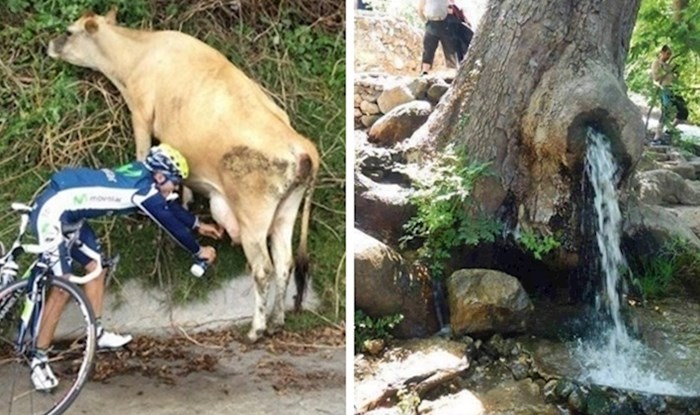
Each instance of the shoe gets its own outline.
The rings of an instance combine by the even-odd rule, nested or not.
[[[113,349],[122,347],[128,343],[132,341],[133,337],[130,335],[122,335],[105,330],[101,329],[97,339],[97,345],[98,349]]]
[[[49,391],[55,388],[58,384],[58,380],[50,368],[47,355],[42,357],[34,357],[31,362],[31,379],[36,390],[41,391]]]

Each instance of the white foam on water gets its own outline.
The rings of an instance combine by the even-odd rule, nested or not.
[[[597,216],[597,241],[601,257],[601,270],[604,277],[604,289],[597,299],[600,314],[609,315],[611,322],[607,321],[608,328],[598,333],[595,337],[579,341],[573,349],[574,356],[581,366],[581,380],[597,384],[658,394],[673,395],[689,395],[694,394],[680,386],[675,380],[667,378],[655,364],[659,361],[657,353],[637,340],[630,337],[621,316],[620,271],[625,267],[626,262],[620,248],[622,215],[619,206],[616,186],[619,180],[617,175],[618,167],[612,154],[609,141],[603,134],[589,128],[586,161],[586,169],[594,190],[594,205]]]

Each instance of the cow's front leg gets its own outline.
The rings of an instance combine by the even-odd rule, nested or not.
[[[144,161],[150,149],[152,143],[151,139],[153,131],[152,128],[152,120],[140,114],[133,112],[132,117],[132,122],[134,133],[137,160]]]

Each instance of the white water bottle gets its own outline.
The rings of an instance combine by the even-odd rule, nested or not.
[[[204,260],[199,260],[199,259],[191,266],[190,271],[195,277],[199,278],[203,276],[206,271],[208,267],[208,263]]]

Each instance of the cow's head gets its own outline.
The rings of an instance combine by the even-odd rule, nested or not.
[[[61,59],[75,65],[95,69],[97,69],[97,64],[102,54],[97,38],[101,30],[105,30],[106,25],[115,25],[117,10],[113,8],[104,16],[98,15],[92,12],[87,12],[67,28],[67,33],[51,41],[48,48],[48,55],[53,58]]]

